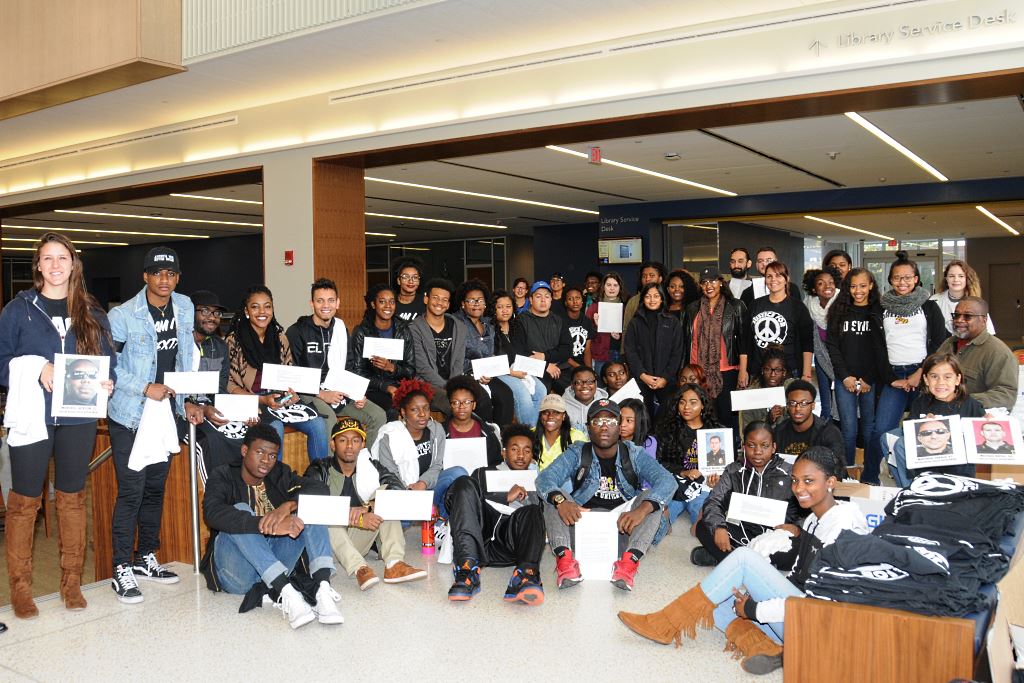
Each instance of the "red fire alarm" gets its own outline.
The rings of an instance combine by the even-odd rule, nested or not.
[[[290,250],[286,250],[284,253],[284,265],[289,266],[294,265],[294,251]]]
[[[599,146],[589,147],[588,162],[591,164],[600,165],[602,162],[602,158],[601,149]]]

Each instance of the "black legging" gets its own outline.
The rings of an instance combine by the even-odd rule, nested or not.
[[[735,428],[737,425],[737,415],[732,411],[731,404],[731,392],[737,388],[738,376],[738,370],[732,370],[730,371],[722,372],[722,388],[715,400],[715,407],[717,416],[719,421],[723,427]]]
[[[12,490],[21,495],[32,498],[42,495],[51,456],[55,462],[55,489],[67,493],[76,493],[84,489],[90,461],[95,441],[97,426],[96,420],[84,424],[72,425],[47,425],[48,439],[22,446],[10,446],[11,462]]]
[[[668,382],[665,387],[657,390],[650,389],[647,384],[638,378],[637,383],[641,391],[648,414],[653,421],[657,411],[655,404],[656,399],[658,404],[662,408],[671,403],[671,399],[677,389],[676,378],[667,378]]]

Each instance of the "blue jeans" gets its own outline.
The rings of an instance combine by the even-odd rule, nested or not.
[[[849,466],[855,463],[858,426],[863,436],[863,442],[865,446],[865,464],[868,459],[868,453],[877,439],[876,433],[876,408],[875,401],[878,394],[876,386],[868,393],[856,394],[849,391],[837,381],[836,394],[836,405],[840,420],[840,426],[843,438],[846,461]],[[878,476],[876,464],[875,479]]]
[[[714,612],[715,626],[724,632],[730,623],[737,618],[733,610],[734,601],[733,590],[745,586],[752,599],[758,602],[776,598],[803,597],[804,593],[797,588],[761,555],[747,547],[739,547],[728,554],[700,584],[702,591],[711,602],[718,605]],[[760,624],[755,621],[753,623],[780,645],[784,637],[783,623]]]
[[[290,575],[304,549],[309,557],[311,574],[320,569],[330,569],[332,576],[335,572],[332,552],[326,527],[318,525],[307,525],[296,539],[286,536],[265,536],[261,534],[233,534],[222,532],[217,535],[214,548],[214,562],[221,587],[226,592],[234,594],[246,594],[257,581],[262,581],[269,587],[274,579],[282,574]],[[238,503],[233,507],[253,514],[251,507],[244,503]]]
[[[537,424],[540,404],[546,393],[546,388],[539,378],[535,378],[533,394],[529,391],[524,380],[510,376],[500,376],[496,378],[509,387],[513,395],[516,419],[521,423],[531,426]]]
[[[674,499],[669,501],[668,505],[669,519],[670,524],[674,524],[677,518],[685,511],[689,514],[691,523],[696,523],[705,502],[710,494],[710,490],[701,493],[698,497],[688,502],[679,501]]]
[[[296,423],[288,424],[307,436],[307,453],[310,463],[329,457],[328,436],[324,420],[319,417]],[[284,440],[284,425],[278,418],[266,422],[278,433],[283,445]],[[283,458],[283,446],[278,453],[278,461]]]
[[[918,394],[918,390],[908,391],[897,389],[886,383],[882,388],[879,397],[875,415],[876,434],[880,435],[898,427],[905,412]],[[879,442],[876,436],[869,448],[865,440],[865,467],[862,480],[869,483],[878,483],[878,479],[881,454]],[[918,370],[919,364],[891,366],[896,379],[905,379]]]
[[[821,407],[821,419],[828,422],[832,417],[832,410],[831,391],[830,387],[832,380],[819,365],[815,366],[818,385],[818,397]],[[841,386],[836,388],[842,390]]]
[[[448,518],[448,512],[444,504],[444,499],[448,489],[453,484],[455,480],[462,476],[467,476],[468,472],[462,466],[456,466],[444,470],[439,474],[434,487],[434,494],[433,503],[437,507],[439,517],[446,519]]]

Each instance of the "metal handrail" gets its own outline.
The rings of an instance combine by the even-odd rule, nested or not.
[[[109,447],[88,463],[88,472],[91,473],[112,455],[112,449]]]

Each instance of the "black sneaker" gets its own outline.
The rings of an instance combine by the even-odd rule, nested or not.
[[[134,560],[131,568],[135,576],[141,579],[166,584],[172,584],[180,581],[180,577],[173,572],[163,567],[157,560],[154,553],[152,552]]]
[[[717,566],[718,562],[704,546],[698,546],[692,550],[690,558],[692,564],[704,567],[712,567]]]
[[[128,564],[119,564],[114,569],[114,575],[111,581],[111,587],[117,595],[119,601],[129,604],[141,603],[144,599],[142,594],[138,587],[133,570],[132,566]]]
[[[453,584],[448,592],[448,597],[450,601],[467,601],[480,592],[480,582],[479,567],[466,560],[463,564],[454,568],[454,579]]]

